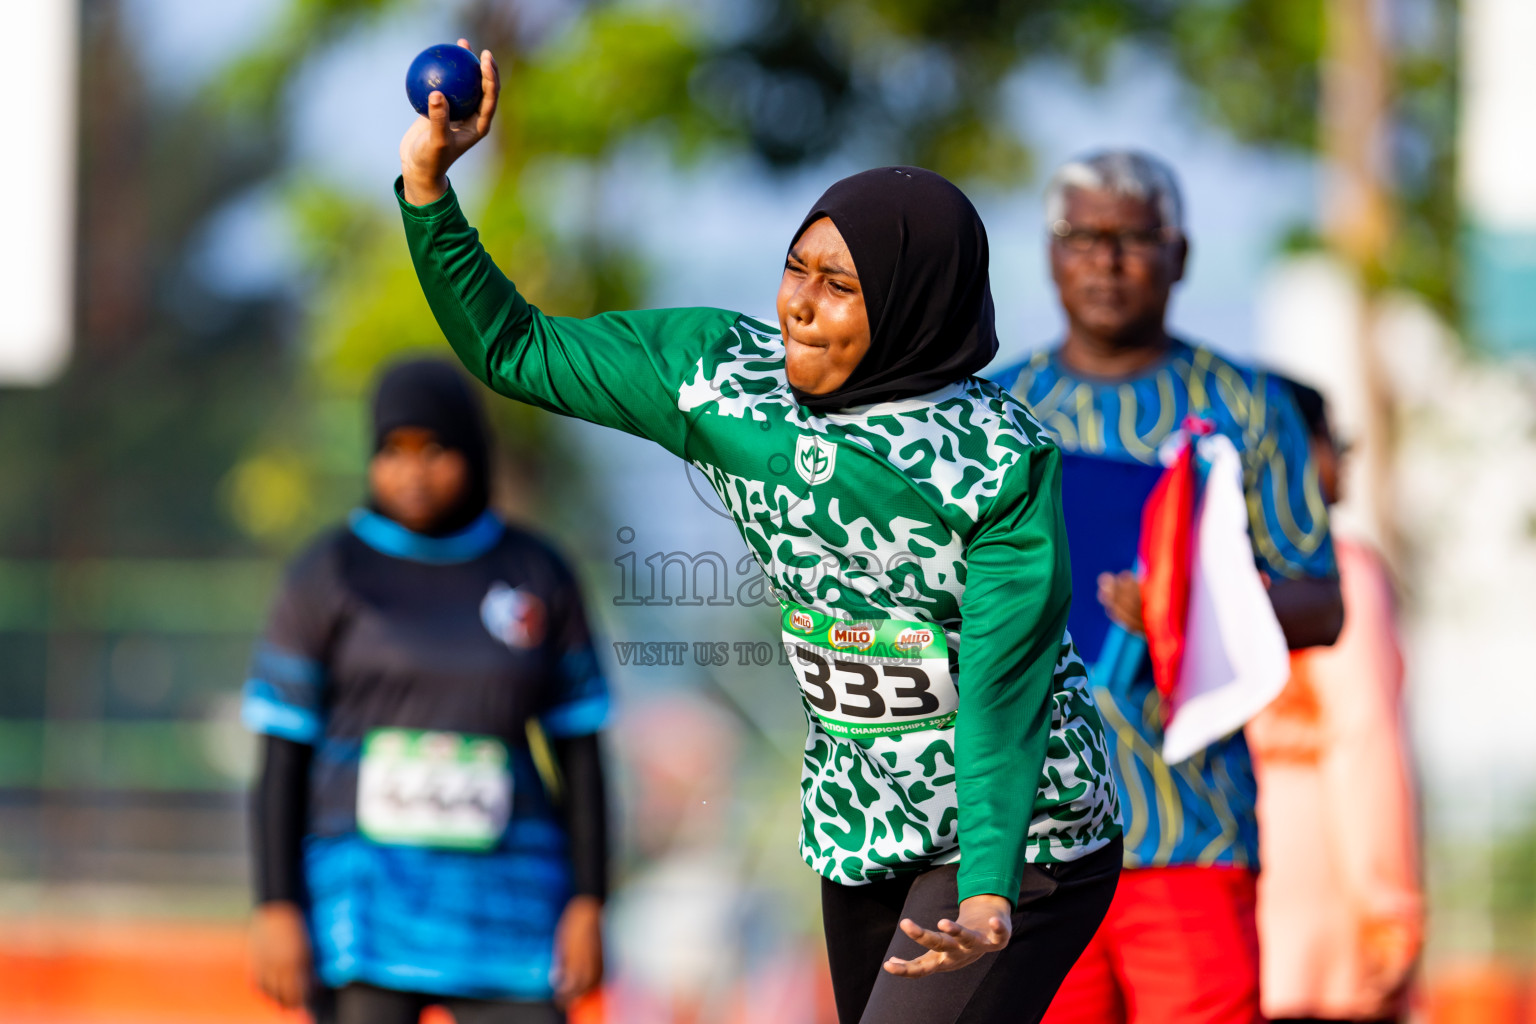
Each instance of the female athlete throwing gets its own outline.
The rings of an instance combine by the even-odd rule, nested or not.
[[[802,856],[823,878],[824,922],[840,1020],[883,1024],[1036,1021],[1104,916],[1121,862],[1117,803],[1100,722],[1065,625],[1071,593],[1059,497],[1059,453],[1023,406],[977,374],[996,352],[985,230],[966,196],[939,175],[913,167],[885,167],[834,183],[792,236],[777,301],[778,325],[710,307],[610,313],[582,320],[547,316],[526,302],[480,246],[445,177],[450,165],[490,130],[499,76],[488,50],[482,58],[484,98],[476,118],[452,124],[440,93],[402,139],[398,195],[416,271],[439,324],[465,366],[502,395],[651,439],[696,466],[713,484],[772,586],[808,719],[802,785]]]

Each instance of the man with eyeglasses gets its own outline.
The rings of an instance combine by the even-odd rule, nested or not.
[[[1107,150],[1065,164],[1051,179],[1046,200],[1051,272],[1068,323],[1064,341],[992,376],[1029,405],[1063,450],[1063,508],[1071,550],[1074,596],[1068,627],[1093,672],[1094,692],[1109,733],[1125,826],[1125,868],[1109,915],[1059,991],[1044,1024],[1253,1024],[1260,1021],[1255,903],[1257,859],[1256,788],[1248,750],[1241,730],[1217,741],[1187,760],[1171,765],[1161,755],[1167,709],[1144,649],[1119,642],[1143,633],[1141,582],[1137,562],[1143,507],[1162,473],[1163,460],[1186,436],[1213,431],[1227,436],[1240,454],[1254,556],[1287,642],[1293,649],[1333,643],[1343,622],[1332,544],[1304,422],[1281,381],[1169,334],[1165,318],[1172,288],[1184,275],[1189,249],[1177,180],[1165,164],[1143,153]]]

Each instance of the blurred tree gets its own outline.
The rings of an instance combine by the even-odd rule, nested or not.
[[[285,295],[234,296],[220,292],[203,272],[203,245],[209,220],[233,198],[275,173],[278,150],[256,121],[235,122],[208,100],[151,95],[114,0],[91,0],[83,5],[79,215],[79,310],[75,358],[58,385],[37,391],[6,391],[0,407],[0,438],[8,455],[6,487],[0,488],[0,550],[11,557],[209,555],[248,551],[245,538],[217,511],[217,483],[281,385],[292,306]]]
[[[231,855],[239,834],[241,803],[198,746],[201,725],[238,680],[264,596],[264,573],[247,571],[254,545],[219,508],[220,483],[293,377],[291,301],[282,293],[233,296],[216,288],[203,267],[208,224],[230,201],[273,174],[279,150],[257,120],[235,121],[205,97],[158,95],[147,80],[118,0],[86,0],[81,5],[77,304],[75,356],[60,380],[44,389],[0,389],[0,451],[4,452],[0,523],[0,870],[9,878],[226,880],[240,872]],[[249,592],[252,605],[217,622],[221,593]]]
[[[490,185],[476,223],[506,269],[551,311],[579,315],[638,301],[642,270],[592,213],[575,229],[554,220],[561,194],[596,185],[636,140],[659,142],[679,159],[745,149],[772,167],[793,167],[843,154],[926,165],[968,182],[1007,186],[1026,182],[1034,172],[1019,118],[1009,109],[1010,87],[1020,70],[1038,62],[1066,63],[1092,82],[1101,78],[1117,49],[1132,45],[1159,55],[1178,71],[1201,114],[1247,144],[1308,151],[1326,142],[1323,73],[1328,59],[1330,8],[1358,0],[749,0],[727,3],[472,0],[461,7],[467,33],[498,52],[506,79]],[[1455,205],[1450,174],[1454,0],[1410,0],[1385,49],[1380,108],[1392,112],[1379,155],[1382,240],[1366,267],[1373,283],[1412,287],[1447,311],[1454,310]],[[355,394],[377,361],[436,336],[390,211],[297,178],[290,183],[292,210],[308,257],[316,379],[330,393]],[[402,0],[290,0],[281,26],[231,67],[222,91],[233,107],[277,127],[284,115],[283,84],[350,33],[411,4]],[[503,403],[497,410],[532,448],[546,443],[539,414]],[[299,442],[293,431],[274,443],[287,450]]]

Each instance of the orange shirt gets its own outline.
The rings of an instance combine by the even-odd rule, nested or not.
[[[1402,669],[1391,584],[1379,557],[1361,545],[1339,539],[1336,546],[1346,618],[1337,644],[1296,653],[1292,660],[1292,678],[1279,698],[1245,728],[1257,773],[1261,863],[1258,910],[1263,1011],[1270,1017],[1372,1018],[1396,1012],[1423,933],[1415,805],[1402,706]]]

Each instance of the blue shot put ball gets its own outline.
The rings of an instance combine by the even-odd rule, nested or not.
[[[429,46],[412,61],[406,77],[406,90],[411,104],[423,117],[428,115],[430,93],[441,91],[448,101],[450,119],[454,121],[464,120],[477,112],[482,98],[482,78],[479,58],[463,47],[451,44]]]

